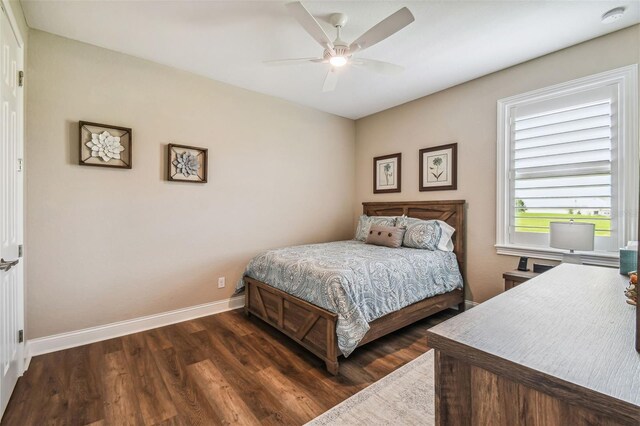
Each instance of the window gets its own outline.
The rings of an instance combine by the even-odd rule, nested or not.
[[[617,264],[617,249],[636,236],[638,184],[637,93],[637,66],[631,66],[502,100],[498,101],[498,152],[497,249],[499,254],[528,255],[542,258],[559,259],[562,252],[549,247],[549,224],[553,221],[569,221],[593,223],[596,228],[595,251],[583,257],[586,263],[612,265]]]

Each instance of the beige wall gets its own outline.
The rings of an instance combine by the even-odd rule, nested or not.
[[[27,139],[27,272],[28,338],[35,338],[228,298],[250,257],[269,247],[351,238],[354,191],[354,122],[118,53],[37,31],[31,31],[28,59]],[[133,128],[133,170],[115,170],[77,166],[78,119]],[[167,183],[165,179],[166,144],[172,142],[209,148],[209,184]],[[216,278],[226,276],[227,288],[218,290]]]
[[[360,214],[362,201],[466,199],[468,203],[468,298],[480,302],[502,291],[501,272],[515,268],[517,258],[495,255],[495,209],[496,103],[497,99],[633,63],[640,60],[640,25],[563,50],[354,122],[135,58],[34,30],[29,32],[26,153],[27,163],[27,332],[30,339],[228,298],[247,261],[254,253],[276,246],[351,238],[353,230],[352,218]],[[78,119],[133,127],[134,168],[126,171],[77,166]],[[451,142],[459,143],[458,191],[418,192],[418,149]],[[165,180],[166,144],[171,142],[209,147],[209,183],[205,185],[170,183]],[[372,195],[371,163],[373,156],[403,152],[403,193]],[[219,290],[215,282],[220,275],[227,278],[227,288]]]
[[[496,230],[496,144],[497,100],[506,97],[638,62],[640,58],[640,24],[632,27],[522,64],[475,80],[356,121],[356,196],[354,206],[354,216],[361,214],[361,201],[464,199],[468,202],[467,253],[467,280],[469,287],[467,298],[479,302],[498,294],[503,288],[502,273],[517,266],[517,257],[497,255],[494,249]],[[424,148],[454,142],[458,142],[458,191],[418,192],[418,150]],[[402,193],[378,195],[372,193],[372,157],[396,153],[403,153],[402,175]]]

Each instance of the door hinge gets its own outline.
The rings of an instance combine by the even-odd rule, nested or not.
[[[24,160],[20,158],[17,161],[17,170],[18,172],[22,172],[23,170],[23,166]]]
[[[24,330],[19,330],[18,333],[18,343],[23,343],[24,341]]]
[[[18,86],[20,87],[24,86],[24,73],[23,71],[19,71],[18,74]]]
[[[21,258],[23,257],[23,245],[19,245],[18,248],[18,257]]]

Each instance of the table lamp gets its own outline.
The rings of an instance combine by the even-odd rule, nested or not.
[[[568,263],[583,264],[580,255],[575,253],[574,250],[585,251],[594,251],[594,245],[595,225],[590,223],[577,223],[572,220],[568,222],[550,222],[550,247],[569,250],[569,253],[564,253],[562,263]]]

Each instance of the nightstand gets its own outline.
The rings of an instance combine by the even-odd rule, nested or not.
[[[515,270],[513,271],[505,272],[503,275],[504,281],[505,291],[510,289],[539,275],[541,273],[536,273],[529,271],[521,271]]]

